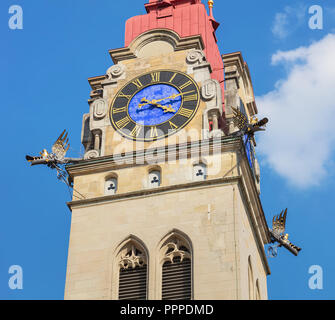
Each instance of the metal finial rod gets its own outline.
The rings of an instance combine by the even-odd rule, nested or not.
[[[213,0],[209,0],[208,3],[210,13],[210,17],[213,17],[213,11],[214,1]]]

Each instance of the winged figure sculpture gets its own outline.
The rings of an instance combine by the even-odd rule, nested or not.
[[[51,166],[55,164],[65,164],[77,162],[82,159],[66,158],[66,155],[68,151],[70,146],[68,137],[68,133],[64,130],[52,147],[52,152],[50,153],[45,149],[41,152],[39,156],[34,156],[26,155],[26,159],[32,166],[37,165],[46,165]]]
[[[47,165],[48,167],[57,171],[57,178],[62,181],[70,188],[74,190],[73,197],[80,199],[85,199],[85,196],[81,194],[81,193],[74,189],[73,184],[73,180],[68,174],[66,167],[67,164],[73,164],[77,163],[83,159],[67,158],[66,155],[70,147],[68,136],[68,134],[65,129],[53,145],[50,153],[45,149],[41,152],[39,156],[33,156],[27,155],[26,159],[32,166],[41,165]]]
[[[292,253],[297,256],[298,254],[302,249],[299,247],[291,243],[289,239],[289,235],[285,234],[286,226],[287,210],[283,211],[278,215],[273,218],[272,223],[272,230],[269,230],[271,235],[272,241],[272,243],[278,242],[280,247],[282,246],[289,250]]]
[[[259,121],[257,120],[259,119],[253,119],[250,124],[249,122],[246,115],[241,112],[241,111],[234,107],[232,107],[233,112],[234,116],[234,125],[239,128],[239,131],[235,134],[247,134],[250,136],[248,137],[253,137],[256,131],[265,131],[265,125],[269,122],[268,118],[265,118]]]

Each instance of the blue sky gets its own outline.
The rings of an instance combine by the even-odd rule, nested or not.
[[[63,299],[71,215],[65,203],[70,199],[66,186],[57,181],[55,173],[46,168],[30,168],[23,159],[26,153],[36,154],[44,147],[50,148],[64,127],[70,131],[71,155],[77,157],[83,153],[80,142],[82,115],[88,111],[89,87],[87,77],[104,74],[112,64],[107,50],[124,46],[124,24],[127,18],[145,12],[142,0],[125,0],[121,2],[109,0],[64,0],[60,1],[42,0],[2,0],[0,4],[0,36],[2,44],[0,64],[1,75],[0,82],[2,114],[1,200],[0,247],[0,299]],[[262,0],[254,1],[215,1],[214,14],[221,25],[217,33],[221,53],[241,51],[250,68],[260,113],[271,117],[267,133],[259,137],[258,155],[261,163],[262,177],[262,201],[268,222],[283,209],[288,207],[287,231],[292,241],[304,249],[298,258],[281,249],[277,258],[269,260],[272,274],[268,279],[269,299],[335,299],[335,254],[332,247],[334,224],[333,194],[334,186],[334,149],[335,139],[332,121],[335,109],[333,103],[334,63],[330,56],[334,56],[335,4],[332,0],[304,1],[287,0],[275,1]],[[24,273],[23,291],[13,291],[8,288],[8,268],[13,265],[21,265]],[[323,8],[324,30],[311,30],[308,25],[310,15],[307,10],[316,3]],[[308,288],[309,267],[317,264],[323,268],[323,290],[312,290]],[[16,4],[23,7],[23,30],[10,30],[8,8]]]

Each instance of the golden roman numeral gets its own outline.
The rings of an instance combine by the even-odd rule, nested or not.
[[[116,126],[121,129],[128,125],[130,123],[130,119],[127,117],[124,118],[116,122]]]
[[[121,92],[118,97],[121,98],[125,98],[129,100],[131,97],[131,95],[125,95],[125,94]]]
[[[194,110],[185,109],[187,108],[183,108],[179,110],[178,114],[187,118],[188,118],[192,115],[193,111]]]
[[[150,137],[153,138],[157,137],[158,136],[157,127],[155,126],[153,127],[151,127]]]
[[[138,137],[142,128],[141,126],[137,125],[136,125],[132,131],[131,134],[133,137]]]
[[[184,100],[185,102],[189,101],[193,101],[198,99],[198,95],[197,94],[193,94],[193,95],[184,96]]]
[[[174,122],[169,121],[170,126],[172,130],[177,130],[178,128],[178,126],[173,123]]]
[[[174,74],[169,81],[171,84],[172,82],[177,75],[177,73],[174,73]]]
[[[132,82],[139,90],[142,86],[143,86],[139,79],[136,80]]]
[[[192,81],[190,80],[188,81],[179,87],[181,90],[182,90],[191,85],[192,83]]]
[[[119,108],[113,108],[113,114],[122,113],[122,112],[126,112],[127,108],[126,105],[125,107]]]
[[[152,82],[159,82],[160,80],[160,72],[155,72],[151,74],[152,80]]]

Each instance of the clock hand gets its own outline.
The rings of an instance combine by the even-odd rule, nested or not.
[[[156,100],[152,100],[152,102],[156,103],[157,102],[163,101],[169,99],[174,99],[180,96],[193,92],[194,91],[190,91],[186,92],[178,94],[174,94],[168,97]]]
[[[151,104],[159,108],[163,109],[164,113],[171,112],[175,113],[177,111],[173,109],[171,105],[167,106],[164,106],[160,104],[156,103],[153,103],[155,104]]]
[[[143,98],[141,101],[147,103],[140,104],[139,107],[140,108],[145,105],[150,104],[159,108],[163,109],[164,111],[164,113],[171,112],[175,112],[177,111],[173,109],[171,105],[167,106],[169,107],[156,103],[158,102],[153,102],[156,100],[148,101],[147,99]]]
[[[142,104],[141,102],[138,106],[139,110],[140,109],[147,104],[149,104],[149,102],[146,98],[142,98],[141,100]]]
[[[174,99],[178,97],[189,93],[193,92],[195,91],[190,91],[186,92],[178,94],[174,94],[168,97],[159,99],[154,99],[151,101],[147,100],[146,98],[142,98],[141,102],[143,102],[137,106],[141,109],[144,106],[148,104],[152,104],[154,105],[158,103],[156,102],[160,102],[169,99]]]
[[[162,107],[164,111],[164,113],[171,112],[175,113],[177,111],[175,110],[174,110],[170,104],[168,107],[164,106],[158,104],[157,106]]]

